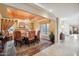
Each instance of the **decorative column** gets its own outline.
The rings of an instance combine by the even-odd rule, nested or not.
[[[55,27],[56,25],[55,30],[55,43],[58,43],[59,41],[59,18],[58,17],[56,18]]]

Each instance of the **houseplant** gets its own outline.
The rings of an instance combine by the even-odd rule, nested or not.
[[[55,36],[53,32],[50,32],[49,37],[51,42],[54,43],[55,43]]]

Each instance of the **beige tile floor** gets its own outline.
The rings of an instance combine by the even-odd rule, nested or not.
[[[35,56],[79,56],[79,35],[75,35],[77,34],[74,35],[66,36],[64,41],[60,41],[60,42],[49,47],[45,49],[34,55]]]

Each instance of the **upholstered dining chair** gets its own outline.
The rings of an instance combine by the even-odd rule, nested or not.
[[[19,43],[21,48],[22,45],[22,41],[21,32],[19,31],[14,31],[14,35],[15,45],[16,47]]]
[[[34,43],[35,33],[35,31],[29,31],[28,36],[28,38],[30,43]]]

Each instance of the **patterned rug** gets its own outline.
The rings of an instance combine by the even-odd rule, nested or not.
[[[19,56],[31,56],[35,54],[48,47],[51,45],[52,45],[50,41],[46,40],[41,40],[40,43],[36,43],[35,45],[31,45],[30,47],[26,46],[25,45],[20,48],[21,47],[18,47],[16,48],[17,52],[16,51],[18,57]]]

